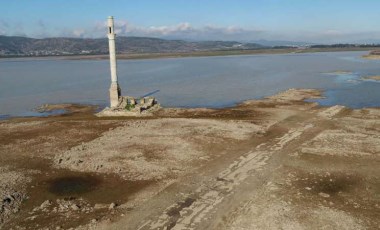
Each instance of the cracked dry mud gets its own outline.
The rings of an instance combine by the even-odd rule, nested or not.
[[[71,114],[46,118],[18,119],[0,122],[0,166],[2,206],[0,228],[6,229],[222,229],[380,229],[380,171],[378,167],[380,159],[380,108],[353,110],[341,106],[321,107],[314,103],[305,102],[304,99],[321,96],[317,90],[292,89],[262,100],[254,100],[245,102],[232,108],[218,109],[160,109],[153,118],[95,118],[88,107],[73,106]],[[16,193],[21,195],[11,203],[7,197]]]

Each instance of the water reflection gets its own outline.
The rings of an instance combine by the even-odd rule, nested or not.
[[[142,60],[118,60],[118,73],[123,94],[138,97],[149,92],[155,92],[154,96],[158,99],[161,105],[168,107],[219,107],[230,106],[238,102],[245,100],[265,97],[290,88],[315,88],[325,90],[327,98],[319,101],[326,105],[340,104],[356,108],[380,105],[380,85],[372,81],[362,81],[360,76],[380,75],[380,62],[360,58],[366,52],[339,52],[333,53],[262,55],[168,59]],[[49,103],[87,103],[101,105],[107,105],[108,101],[109,75],[109,64],[107,60],[87,61],[47,60],[39,60],[25,59],[21,61],[14,61],[0,60],[0,114],[20,115],[42,104]],[[338,70],[342,70],[353,73],[330,76],[325,73],[332,73]]]

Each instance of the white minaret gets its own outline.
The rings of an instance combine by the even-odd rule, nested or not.
[[[118,84],[117,69],[116,57],[115,44],[115,36],[116,36],[114,32],[114,20],[112,16],[108,16],[108,33],[109,45],[110,63],[111,77],[110,98],[110,104],[111,108],[114,108],[118,106],[119,100],[120,94],[121,96],[120,88]]]

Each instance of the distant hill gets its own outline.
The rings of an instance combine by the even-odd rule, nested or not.
[[[106,54],[108,51],[108,42],[107,38],[94,39],[74,38],[66,38],[62,37],[37,39],[24,37],[6,36],[0,36],[0,56],[35,56],[58,55],[102,54]],[[232,41],[206,41],[192,42],[180,40],[168,40],[156,38],[142,37],[118,37],[116,44],[118,53],[172,53],[185,52],[204,51],[227,50],[237,50],[258,49],[265,48],[265,46],[254,43],[244,43]]]
[[[305,46],[316,45],[316,43],[306,42],[299,42],[291,41],[273,40],[275,41],[269,40],[256,40],[250,42],[258,44],[265,46],[273,47],[278,46],[289,46],[300,47]]]

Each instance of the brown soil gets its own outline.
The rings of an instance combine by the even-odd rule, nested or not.
[[[366,77],[363,79],[368,79],[378,81],[380,81],[380,76],[368,76],[370,77]]]
[[[380,55],[368,54],[370,55],[364,55],[363,57],[364,59],[375,60],[379,60],[380,59]]]
[[[74,105],[42,106],[43,111],[65,108],[69,114],[44,118],[20,118],[0,122],[0,194],[2,199],[0,228],[6,229],[234,229],[377,229],[380,225],[380,172],[378,168],[380,148],[380,108],[353,110],[341,106],[321,107],[314,103],[306,103],[303,99],[319,97],[320,93],[315,90],[297,90],[293,89],[262,100],[248,101],[231,108],[217,109],[183,109],[169,108],[158,110],[153,118],[98,118],[93,115],[96,108]]]

